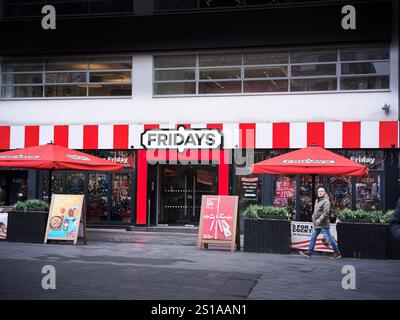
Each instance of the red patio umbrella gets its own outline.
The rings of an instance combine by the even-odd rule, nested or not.
[[[297,150],[272,158],[256,163],[251,168],[251,172],[261,174],[307,174],[314,175],[318,174],[329,175],[335,175],[360,176],[368,174],[368,169],[364,166],[332,152],[317,146],[312,146]]]
[[[50,185],[52,172],[54,170],[76,170],[99,171],[118,171],[123,169],[123,166],[107,160],[61,146],[54,144],[47,144],[21,149],[17,149],[0,153],[0,167],[6,167],[32,169],[45,169],[49,170],[49,200],[50,202],[51,189]]]
[[[318,146],[311,146],[297,150],[272,158],[253,164],[251,168],[251,172],[257,174],[308,174],[312,176],[312,204],[315,200],[314,190],[315,188],[315,177],[317,174],[328,175],[362,176],[368,174],[368,168],[362,165]]]

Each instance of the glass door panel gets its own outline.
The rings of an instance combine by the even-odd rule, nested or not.
[[[186,209],[187,205],[187,199],[186,195],[187,191],[187,180],[186,171],[184,170],[184,166],[177,166],[170,165],[166,166],[160,166],[160,209],[158,223],[161,224],[170,224],[179,223],[183,221],[187,215]]]
[[[111,209],[111,220],[114,221],[130,222],[131,216],[131,177],[129,173],[112,173],[112,178]]]
[[[190,219],[192,223],[198,224],[199,222],[201,206],[201,201],[202,195],[214,195],[218,194],[218,180],[217,167],[209,166],[204,167],[200,167],[194,166],[192,173],[192,183],[193,187],[192,191],[193,197],[193,201],[188,201],[191,205],[190,211],[191,215]]]
[[[87,206],[88,221],[107,221],[107,211],[109,183],[108,178],[108,174],[104,173],[89,173],[88,188],[88,208]]]

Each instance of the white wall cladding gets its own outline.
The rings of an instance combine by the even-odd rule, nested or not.
[[[392,43],[391,50],[391,66],[390,91],[378,92],[354,92],[279,94],[229,96],[167,97],[152,98],[152,54],[133,55],[133,97],[117,99],[105,98],[30,100],[0,100],[0,124],[75,124],[146,123],[203,123],[272,122],[285,121],[292,122],[315,121],[340,121],[357,120],[365,121],[398,120],[398,54],[397,43]],[[381,106],[385,102],[390,104],[390,112],[386,115]]]

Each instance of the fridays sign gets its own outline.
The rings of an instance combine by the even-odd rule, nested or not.
[[[307,250],[310,244],[311,236],[314,228],[312,222],[305,222],[291,221],[291,247],[294,249]],[[316,244],[313,251],[334,252],[331,246],[323,241],[323,235],[321,232],[317,239]],[[330,224],[330,231],[335,241],[337,241],[337,237],[336,224]]]
[[[146,149],[176,149],[181,152],[187,149],[216,149],[222,146],[222,135],[218,129],[205,128],[203,129],[185,129],[182,125],[177,129],[153,129],[145,131],[141,136],[141,144]]]

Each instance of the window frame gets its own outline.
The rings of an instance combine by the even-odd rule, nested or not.
[[[132,99],[133,95],[133,55],[89,55],[87,56],[58,56],[42,57],[38,60],[42,67],[42,71],[3,71],[4,63],[10,61],[14,62],[11,58],[7,58],[7,61],[1,60],[0,95],[0,101],[11,100],[38,100],[81,99]],[[113,96],[109,95],[103,96],[89,96],[90,85],[130,85],[131,95],[121,95]],[[84,85],[86,90],[86,95],[76,96],[46,96],[46,88],[50,86],[73,86]],[[113,72],[130,72],[131,78],[131,82],[90,82],[90,75],[93,73],[111,73]],[[23,87],[30,87],[32,86],[38,86],[42,87],[42,96],[38,97],[6,97],[4,96],[6,88]],[[46,70],[47,63],[52,60],[61,61],[64,59],[67,61],[71,59],[76,60],[82,60],[86,65],[86,69],[68,70]],[[3,77],[7,75],[13,75],[16,74],[42,74],[42,83],[9,84],[3,83]],[[85,73],[85,82],[46,82],[46,74],[58,74],[61,73]],[[121,62],[127,62],[132,66],[128,69],[90,69],[89,66],[92,59],[97,59],[107,63],[108,59],[110,63]],[[18,58],[14,61],[18,63]]]
[[[265,48],[261,49],[225,50],[204,51],[167,53],[159,52],[152,55],[153,62],[152,97],[155,98],[211,96],[241,96],[264,95],[323,94],[344,93],[383,92],[391,92],[391,87],[392,65],[391,60],[390,43],[366,43],[364,44],[354,44],[330,46],[313,46],[297,48],[275,48],[271,49]],[[155,57],[166,55],[175,55],[176,56],[196,54],[195,80],[175,80],[171,81],[167,80],[165,82],[196,82],[196,89],[195,93],[179,94],[157,94],[155,91],[155,83],[161,83],[165,81],[155,81],[155,70],[180,69],[178,68],[155,68],[154,63]],[[349,61],[341,61],[340,57],[341,49],[355,48],[353,47],[366,48],[379,48],[388,49],[389,59]],[[355,89],[347,90],[341,88],[341,78],[348,78],[367,77],[371,77],[388,76],[389,87],[380,89]],[[342,63],[353,63],[355,62],[389,62],[389,73],[356,74],[352,75],[341,75]],[[291,79],[336,79],[336,90],[291,91]],[[242,55],[241,65],[229,66],[199,67],[199,56],[203,54],[236,54]],[[208,81],[210,82],[221,81],[241,81],[241,93],[210,93],[204,94],[199,92],[199,83]],[[265,81],[268,80],[288,80],[287,91],[259,92],[244,92],[244,81]],[[292,52],[302,51],[319,50],[323,53],[334,50],[336,53],[336,60],[323,62],[291,62]],[[280,52],[288,54],[288,63],[252,64],[244,64],[244,54],[255,53],[278,53]],[[296,76],[292,76],[292,66],[305,65],[329,65],[327,64],[336,65],[335,74],[329,75]],[[240,68],[241,72],[241,79],[216,79],[208,80],[200,79],[200,73],[202,68],[213,68],[217,69],[230,68]],[[287,77],[244,78],[246,68],[261,67],[278,67],[283,66],[287,68]],[[184,67],[183,69],[193,69],[193,67]]]

